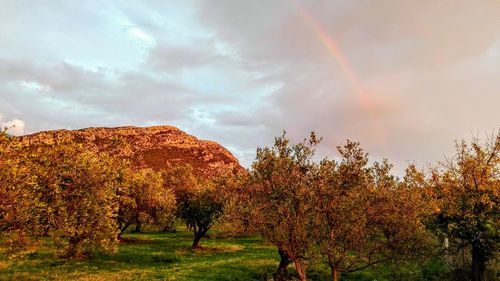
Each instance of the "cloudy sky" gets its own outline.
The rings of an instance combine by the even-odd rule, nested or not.
[[[201,138],[214,140],[229,148],[247,167],[253,159],[256,147],[272,144],[274,137],[286,129],[292,139],[300,140],[313,130],[325,138],[319,151],[322,155],[335,157],[335,147],[347,139],[358,140],[374,158],[388,157],[399,169],[412,161],[420,165],[438,160],[453,150],[453,140],[487,135],[500,127],[500,4],[499,0],[455,1],[425,0],[421,1],[293,0],[271,1],[252,0],[114,1],[40,1],[0,0],[0,124],[16,126],[11,133],[22,134],[51,129],[130,125],[143,126],[163,124],[173,125]]]

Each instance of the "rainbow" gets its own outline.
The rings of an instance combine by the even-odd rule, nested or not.
[[[308,26],[314,31],[315,35],[319,38],[321,42],[326,48],[338,63],[343,71],[351,81],[356,88],[356,90],[364,89],[353,69],[347,58],[342,53],[337,45],[329,34],[325,30],[318,21],[309,14],[304,8],[299,6],[298,10],[301,17]]]
[[[347,77],[353,85],[357,99],[360,105],[368,109],[373,108],[374,106],[374,101],[369,96],[365,87],[353,69],[350,62],[337,45],[333,39],[318,21],[303,7],[297,4],[297,9],[302,20],[312,29],[314,33],[339,65],[342,71]]]
[[[318,20],[317,20],[303,7],[299,3],[295,2],[298,11],[301,18],[311,29],[338,64],[340,68],[350,81],[354,89],[354,104],[366,114],[368,118],[367,122],[373,136],[377,138],[380,144],[386,143],[386,134],[384,129],[381,124],[377,123],[373,117],[385,110],[387,105],[384,104],[374,96],[370,94],[357,75],[347,57],[342,52],[331,36],[328,33]]]

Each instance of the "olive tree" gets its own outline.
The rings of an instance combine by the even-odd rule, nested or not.
[[[126,167],[123,174],[123,179],[119,188],[118,197],[120,204],[118,218],[118,222],[121,234],[132,224],[136,225],[135,231],[139,233],[141,224],[146,223],[161,225],[172,224],[175,217],[175,212],[176,204],[173,189],[165,185],[161,173],[148,169],[143,169],[136,171]]]
[[[292,261],[295,265],[300,280],[306,280],[306,263],[313,241],[310,235],[313,231],[314,205],[312,188],[315,188],[316,167],[313,162],[314,147],[320,142],[313,133],[308,140],[291,146],[285,134],[280,137],[276,138],[273,147],[258,148],[256,159],[249,174],[247,183],[242,186],[240,192],[245,200],[240,200],[245,207],[241,209],[254,229],[258,232],[268,241],[277,247],[281,258],[277,279],[285,278],[287,265]]]
[[[498,244],[500,240],[500,212],[499,208],[500,194],[500,133],[498,133],[487,142],[475,140],[468,144],[464,141],[457,144],[455,156],[442,163],[439,167],[433,170],[429,180],[431,187],[431,191],[438,203],[439,210],[434,222],[435,228],[456,242],[461,241],[466,243],[461,246],[470,248],[471,262],[471,280],[478,281],[483,280],[487,264],[498,250]]]
[[[227,176],[222,172],[209,178],[205,178],[195,175],[191,166],[187,165],[169,167],[171,168],[163,173],[166,184],[172,187],[174,191],[177,203],[177,217],[182,220],[193,233],[194,237],[193,239],[192,248],[196,249],[200,248],[199,242],[224,213],[225,201],[226,197],[223,191]]]
[[[0,162],[2,179],[1,183],[2,195],[2,207],[1,222],[2,228],[12,233],[16,232],[35,237],[42,235],[47,235],[53,238],[63,250],[63,256],[80,258],[87,257],[92,251],[97,250],[115,251],[117,244],[117,228],[116,218],[118,207],[116,192],[118,181],[118,176],[113,159],[103,154],[97,155],[90,152],[80,145],[69,142],[64,142],[51,145],[43,145],[27,148],[20,145],[9,145]]]
[[[428,233],[425,228],[423,221],[428,213],[426,203],[421,196],[420,190],[411,188],[390,174],[391,165],[386,161],[369,165],[368,155],[360,148],[359,143],[348,141],[345,145],[337,148],[341,157],[340,161],[330,160],[321,161],[319,187],[316,191],[315,204],[318,208],[316,218],[315,236],[320,254],[325,257],[326,263],[331,267],[331,278],[335,281],[339,279],[341,274],[362,270],[378,263],[396,259],[405,259],[424,253],[430,240]]]

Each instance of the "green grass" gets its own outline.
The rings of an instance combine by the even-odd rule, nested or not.
[[[0,251],[0,280],[270,280],[279,261],[279,257],[275,248],[256,237],[224,238],[205,238],[201,240],[202,250],[192,251],[190,247],[192,240],[192,233],[179,226],[178,231],[174,233],[164,233],[152,232],[137,234],[125,234],[117,254],[111,255],[98,254],[88,261],[65,260],[55,258],[54,246],[46,240],[37,252],[29,255],[22,259],[9,259]],[[388,268],[380,267],[379,268],[342,276],[342,281],[395,280],[409,280],[405,277],[397,278]],[[319,265],[310,270],[308,274],[311,280],[328,280],[329,273],[326,267]],[[293,273],[293,265],[288,268]]]
[[[118,253],[113,255],[97,255],[87,261],[78,261],[58,259],[54,257],[54,249],[46,242],[37,253],[31,254],[23,259],[8,260],[4,254],[0,254],[0,280],[265,280],[267,276],[272,274],[278,261],[278,256],[274,247],[264,244],[262,240],[256,237],[213,239],[202,239],[201,243],[203,250],[191,251],[192,233],[182,229],[176,233],[156,233],[124,234],[124,241],[120,244]]]

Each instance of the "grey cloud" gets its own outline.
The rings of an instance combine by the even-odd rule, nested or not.
[[[199,67],[212,63],[216,63],[224,58],[216,53],[211,43],[204,41],[190,48],[162,45],[155,46],[149,53],[148,64],[150,64],[153,69],[164,72],[172,72],[186,68]]]
[[[198,96],[187,88],[174,82],[163,79],[155,79],[151,74],[126,72],[110,76],[105,71],[99,72],[88,71],[76,66],[65,63],[54,63],[38,64],[30,61],[8,60],[3,59],[0,65],[0,91],[4,102],[1,107],[0,111],[20,111],[28,117],[36,115],[42,120],[53,114],[52,122],[60,125],[62,120],[55,120],[65,115],[64,126],[77,127],[87,124],[98,125],[99,119],[108,120],[112,122],[123,120],[131,120],[135,123],[143,123],[153,120],[173,121],[187,116],[190,106],[197,103]],[[28,128],[40,120],[28,118]],[[30,82],[42,88],[29,88]],[[38,126],[31,129],[39,129]]]
[[[453,139],[470,137],[470,131],[489,132],[497,127],[500,112],[494,108],[500,103],[497,79],[500,69],[494,66],[500,63],[497,57],[484,57],[500,36],[500,31],[493,26],[500,26],[500,6],[494,1],[471,2],[467,1],[448,2],[354,1],[275,1],[272,8],[267,10],[266,1],[253,1],[249,4],[238,5],[233,1],[224,1],[215,6],[205,1],[199,16],[202,22],[213,29],[218,38],[236,49],[243,59],[255,66],[269,82],[282,83],[283,87],[277,90],[267,99],[268,105],[262,110],[254,109],[253,122],[246,122],[238,111],[217,116],[222,125],[265,124],[267,132],[277,132],[281,129],[287,129],[292,138],[299,140],[313,130],[326,137],[321,151],[330,155],[335,155],[334,147],[347,138],[358,140],[376,157],[391,157],[400,169],[409,161],[417,160],[420,164],[438,159],[453,149]],[[335,42],[366,88],[365,102],[360,102],[355,90],[336,60],[327,50],[321,41],[299,16],[299,8],[305,9]],[[271,10],[273,15],[267,14]]]
[[[232,149],[247,166],[253,159],[252,151],[258,146],[272,144],[272,138],[286,129],[292,139],[299,141],[313,129],[325,138],[320,152],[335,156],[335,147],[348,138],[357,140],[376,157],[390,157],[400,168],[413,159],[420,164],[439,159],[453,148],[453,139],[466,138],[476,132],[489,132],[497,127],[500,114],[496,107],[499,103],[500,58],[497,54],[500,37],[500,7],[496,1],[346,1],[241,1],[227,0],[215,1],[192,0],[168,3],[152,1],[114,3],[104,2],[35,2],[33,9],[25,9],[23,1],[3,3],[0,12],[0,110],[7,120],[24,120],[28,131],[65,127],[70,128],[101,125],[140,125],[165,123],[179,126],[200,137],[215,140]],[[144,42],[130,35],[130,27],[151,40]],[[307,12],[322,30],[314,30],[304,17]],[[329,50],[322,36],[330,36],[336,45]],[[348,66],[339,64],[339,60],[347,61]],[[343,54],[335,54],[335,47]]]
[[[104,80],[104,73],[99,73],[99,71],[89,71],[68,63],[62,62],[51,62],[39,63],[35,61],[27,59],[5,59],[0,58],[0,81],[15,81],[34,82],[42,86],[48,87],[51,91],[60,92],[71,92],[83,87],[90,89],[103,88],[106,84]]]

